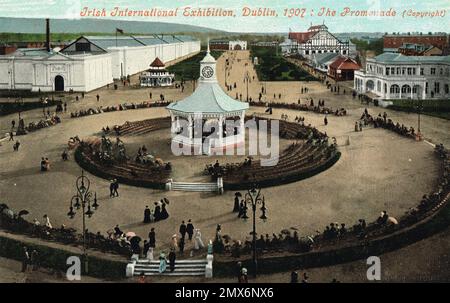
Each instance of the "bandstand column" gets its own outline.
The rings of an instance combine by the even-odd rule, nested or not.
[[[218,138],[221,146],[223,142],[223,115],[219,115],[218,124],[218,130],[219,134]]]
[[[193,137],[193,120],[192,115],[189,115],[188,118],[188,135],[189,139],[192,139]]]
[[[244,134],[245,128],[244,124],[245,122],[245,111],[243,111],[240,116],[240,128],[238,133],[241,134],[246,135]]]
[[[174,133],[176,132],[176,122],[175,117],[172,112],[170,113],[171,119],[171,132]]]

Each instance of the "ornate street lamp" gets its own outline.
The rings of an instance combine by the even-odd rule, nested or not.
[[[265,198],[261,193],[261,189],[256,187],[258,186],[255,183],[252,188],[248,190],[248,191],[245,195],[245,206],[243,218],[244,220],[248,218],[246,213],[247,205],[251,205],[252,212],[253,216],[253,229],[252,234],[253,238],[252,243],[252,249],[253,275],[256,279],[257,271],[256,245],[256,209],[258,204],[261,204],[263,206],[259,209],[263,212],[260,218],[265,222],[267,219],[266,213],[267,209],[265,205]]]
[[[67,214],[70,219],[74,218],[76,214],[75,209],[79,211],[81,207],[82,215],[83,244],[83,255],[85,266],[85,273],[88,273],[88,259],[86,243],[86,234],[87,232],[85,219],[86,217],[91,218],[94,213],[92,209],[96,210],[99,206],[97,202],[97,197],[96,193],[92,193],[89,189],[90,189],[90,180],[84,175],[84,171],[82,171],[82,175],[77,178],[76,183],[77,193],[71,198],[69,210]],[[91,200],[93,201],[91,206]]]

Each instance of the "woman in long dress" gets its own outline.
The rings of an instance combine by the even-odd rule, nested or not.
[[[194,243],[194,249],[196,250],[200,250],[198,249],[204,248],[204,244],[201,238],[201,233],[199,229],[197,229],[195,230]]]
[[[161,216],[160,214],[161,220],[164,220],[168,218],[169,216],[169,215],[166,208],[166,204],[163,200],[162,202],[161,211]]]
[[[167,261],[166,256],[164,252],[161,252],[159,259],[160,261],[159,269],[159,273],[162,273],[166,271],[167,265]]]
[[[154,213],[155,221],[159,221],[161,218],[161,207],[160,207],[158,202],[155,202],[155,209]]]

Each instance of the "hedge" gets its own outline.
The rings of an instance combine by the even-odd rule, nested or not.
[[[0,256],[20,261],[23,253],[23,246],[27,247],[29,251],[34,250],[38,251],[38,261],[41,267],[50,268],[60,271],[66,272],[68,266],[65,261],[71,256],[77,256],[82,259],[81,255],[64,250],[47,246],[28,243],[6,237],[0,236]],[[121,279],[125,276],[126,262],[124,262],[109,260],[92,256],[88,256],[89,266],[89,276],[105,279]]]

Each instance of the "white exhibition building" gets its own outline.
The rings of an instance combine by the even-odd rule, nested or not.
[[[195,54],[200,51],[200,41],[188,36],[155,35],[151,36],[82,36],[77,39],[59,51],[42,49],[18,49],[12,54],[0,56],[0,90],[26,90],[36,92],[66,91],[87,92],[112,83],[114,79],[120,79],[147,70],[152,62],[159,57],[165,64],[175,60],[181,60]]]

